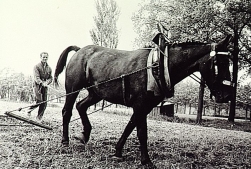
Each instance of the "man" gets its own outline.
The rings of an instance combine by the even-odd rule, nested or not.
[[[30,115],[31,111],[32,111],[36,108],[39,107],[37,118],[39,120],[41,120],[43,116],[45,110],[47,106],[47,101],[46,103],[47,97],[48,86],[52,81],[52,70],[48,64],[47,62],[48,60],[48,53],[46,52],[42,52],[40,55],[41,62],[34,66],[34,70],[33,71],[34,77],[33,88],[36,101],[36,105],[31,106],[28,111],[28,115]],[[43,102],[45,103],[40,103]]]

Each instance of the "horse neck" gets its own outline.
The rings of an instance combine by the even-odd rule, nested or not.
[[[171,82],[173,86],[196,71],[199,71],[199,65],[207,59],[208,59],[210,51],[211,51],[211,45],[209,44],[199,44],[195,45],[191,45],[187,47],[181,47],[179,46],[175,47],[171,47],[169,51],[170,55],[169,60],[169,70]]]

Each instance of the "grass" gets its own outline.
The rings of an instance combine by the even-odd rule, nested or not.
[[[44,116],[44,122],[54,128],[52,132],[11,118],[0,116],[0,124],[15,124],[18,126],[0,126],[0,165],[3,169],[22,168],[56,169],[67,168],[76,169],[81,168],[85,169],[100,168],[131,168],[129,169],[143,168],[140,163],[139,143],[134,130],[126,143],[123,154],[124,158],[123,161],[112,160],[109,156],[115,152],[114,148],[123,130],[130,118],[129,113],[119,113],[109,108],[109,112],[103,111],[95,113],[89,116],[93,128],[90,140],[85,146],[72,138],[76,134],[80,133],[82,128],[80,119],[70,123],[70,146],[67,148],[61,146],[61,135],[62,131],[61,124],[61,107],[53,106],[55,107],[48,107]],[[151,116],[148,120],[148,145],[150,157],[155,165],[160,169],[169,168],[251,168],[251,139],[250,126],[250,122],[244,121],[238,121],[234,125],[224,120],[217,119],[213,120],[204,120],[202,125],[195,125],[193,119],[187,119],[178,118],[170,119],[160,116],[159,118]],[[9,110],[18,108],[19,104],[15,103],[0,102],[1,108]],[[79,117],[77,111],[74,109],[72,119],[76,119]],[[18,112],[25,117],[25,112]],[[31,118],[35,118],[36,113],[34,112]]]

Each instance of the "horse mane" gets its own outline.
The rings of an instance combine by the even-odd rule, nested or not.
[[[190,46],[195,45],[204,45],[208,43],[205,43],[197,41],[188,41],[184,42],[174,43],[170,44],[171,47],[184,47],[188,45]]]

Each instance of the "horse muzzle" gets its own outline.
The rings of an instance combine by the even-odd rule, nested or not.
[[[232,100],[233,96],[231,91],[226,91],[222,92],[224,91],[221,92],[217,91],[219,92],[215,92],[211,93],[211,96],[214,96],[214,101],[217,103],[227,103]]]
[[[215,102],[218,103],[228,103],[232,98],[232,96],[230,95],[218,96],[218,94],[215,98]]]

